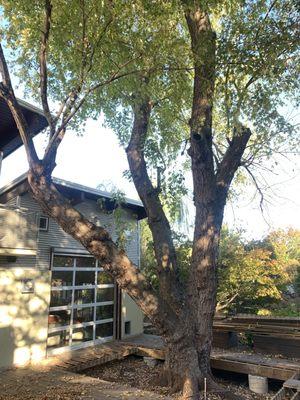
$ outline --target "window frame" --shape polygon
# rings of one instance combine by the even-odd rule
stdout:
[[[41,215],[39,216],[38,225],[38,230],[42,232],[48,232],[49,228],[49,217],[47,216]],[[46,221],[46,226],[45,228],[40,226],[42,218],[43,219]]]
[[[71,290],[71,303],[67,305],[49,307],[49,314],[53,311],[71,310],[69,325],[54,326],[48,325],[48,334],[57,332],[69,331],[69,344],[63,347],[47,349],[47,355],[56,354],[70,349],[81,348],[90,345],[102,343],[108,341],[113,340],[115,336],[115,331],[116,317],[115,313],[116,291],[116,287],[115,282],[107,284],[97,284],[97,274],[100,272],[105,272],[96,258],[94,267],[77,267],[76,258],[80,257],[91,258],[95,258],[89,254],[84,254],[61,252],[53,252],[51,255],[51,271],[65,271],[72,272],[72,285],[68,286],[52,286],[52,273],[51,276],[51,293],[54,291],[58,291]],[[76,344],[72,343],[72,334],[74,329],[87,327],[85,326],[93,326],[93,339],[88,341]],[[80,289],[94,289],[94,302],[78,304],[75,303],[75,290]],[[93,320],[88,322],[74,323],[74,310],[79,309],[86,308],[88,307],[93,307]],[[76,273],[83,271],[93,271],[95,275],[95,283],[87,285],[75,285]],[[113,335],[108,337],[104,337],[100,339],[96,339],[96,326],[105,323],[113,323]],[[101,320],[97,319],[97,307],[107,305],[112,305],[114,310],[112,318],[106,318]],[[97,301],[97,289],[112,288],[114,289],[114,296],[113,300],[101,301]],[[74,258],[72,266],[60,267],[54,267],[54,260],[55,256],[65,256]]]

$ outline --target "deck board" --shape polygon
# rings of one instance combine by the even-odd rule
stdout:
[[[45,362],[53,365],[59,368],[77,372],[94,366],[121,359],[130,355],[149,356],[157,359],[164,360],[165,356],[164,343],[160,336],[153,335],[143,334],[120,341],[107,343],[105,344],[78,350],[59,356],[49,358]],[[229,349],[213,349],[211,356],[211,368],[247,374],[252,374],[280,380],[284,381],[290,379],[296,373],[300,373],[300,360],[296,361],[290,359],[270,357],[249,352],[245,352]]]
[[[277,379],[284,381],[292,377],[296,372],[300,372],[300,361],[295,361],[284,358],[267,357],[260,354],[256,354],[248,352],[242,352],[234,350],[220,349],[213,349],[211,356],[211,364],[212,368],[248,374],[254,374],[270,378]],[[154,335],[146,335],[144,334],[137,337],[124,340],[122,341],[129,345],[136,346],[138,355],[148,355],[160,359],[164,359],[164,348],[162,339],[158,336]]]

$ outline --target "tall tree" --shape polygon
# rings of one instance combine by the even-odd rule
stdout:
[[[16,100],[3,50],[0,48],[0,69],[2,77],[0,96],[5,99],[14,117],[25,147],[29,164],[28,180],[34,196],[44,211],[97,258],[118,283],[137,303],[161,333],[166,343],[166,375],[175,389],[182,389],[184,399],[197,399],[205,377],[209,388],[230,396],[214,382],[210,368],[212,324],[216,300],[216,262],[224,209],[230,187],[239,167],[243,166],[255,182],[255,177],[250,167],[281,148],[284,140],[286,145],[294,141],[294,128],[278,113],[286,95],[294,96],[297,89],[298,25],[297,12],[292,1],[233,1],[171,0],[97,1],[73,0],[71,9],[69,1],[47,0],[40,2],[3,0],[4,24],[2,31],[3,43],[15,50],[19,76],[35,96],[39,96],[49,127],[49,141],[42,159],[38,157],[24,118]],[[68,127],[79,127],[81,120],[104,112],[107,123],[114,128],[126,150],[131,176],[145,208],[154,243],[159,289],[154,290],[123,250],[118,249],[105,229],[94,225],[68,203],[58,191],[51,179],[57,151]],[[194,185],[195,223],[192,256],[187,279],[182,282],[170,224],[164,206],[164,189],[170,190],[172,183],[182,181],[180,174],[172,174],[176,157],[182,150],[183,142],[187,145]],[[155,185],[148,168],[152,165],[157,168],[157,181]],[[55,114],[51,109],[50,98],[59,106]]]

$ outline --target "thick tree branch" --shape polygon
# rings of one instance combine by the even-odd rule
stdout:
[[[50,0],[45,0],[45,14],[44,25],[41,38],[41,45],[39,57],[40,73],[40,89],[42,105],[45,117],[46,117],[50,130],[50,137],[54,136],[55,128],[55,124],[52,117],[49,106],[48,101],[48,94],[47,96],[48,88],[48,82],[47,59],[47,54],[49,35],[50,33],[51,21],[52,5]]]
[[[160,329],[162,335],[170,334],[175,329],[177,321],[177,317],[170,308],[154,290],[147,281],[136,265],[133,264],[123,250],[119,250],[111,238],[108,232],[102,227],[98,227],[84,217],[81,213],[71,206],[69,202],[60,194],[52,182],[45,175],[42,169],[31,169],[28,174],[28,180],[34,196],[40,206],[45,213],[53,218],[62,228],[67,233],[82,244],[92,255],[100,261],[103,268],[116,279],[117,283],[132,297],[145,313]],[[166,322],[166,315],[170,316]]]
[[[11,82],[11,80],[3,50],[0,42],[0,73],[2,78],[2,82],[0,82],[0,95],[6,102],[13,116],[18,129],[22,140],[24,144],[27,157],[29,165],[32,166],[39,163],[39,160],[29,131],[27,122],[16,98],[14,92]]]
[[[191,46],[194,62],[194,85],[192,109],[190,124],[191,145],[189,151],[192,161],[192,166],[194,186],[194,198],[196,206],[199,201],[199,207],[203,206],[201,199],[201,194],[203,191],[203,185],[210,185],[214,180],[214,160],[212,146],[212,115],[213,99],[215,76],[215,65],[216,61],[215,50],[216,35],[211,26],[208,14],[201,9],[201,1],[182,0],[185,12],[185,17],[190,34],[191,40]]]
[[[217,303],[216,310],[216,312],[220,312],[221,310],[225,309],[238,297],[239,293],[238,292],[234,294],[231,298],[221,302]]]
[[[229,188],[235,174],[239,166],[240,166],[242,157],[251,136],[251,129],[242,126],[238,132],[235,128],[235,133],[232,140],[230,142],[217,171],[216,177],[217,191],[220,198],[224,204],[225,204]]]
[[[130,141],[126,151],[129,165],[134,184],[146,210],[149,226],[152,233],[156,258],[158,265],[158,273],[161,292],[170,300],[172,305],[176,304],[181,297],[180,290],[178,269],[176,253],[173,241],[169,222],[164,212],[159,196],[159,191],[153,187],[152,183],[148,174],[147,167],[144,155],[144,146],[147,134],[152,105],[149,99],[144,99],[133,107],[134,117],[134,123]]]
[[[212,98],[214,90],[215,68],[215,42],[216,36],[214,31],[212,30],[208,14],[202,11],[198,2],[183,1],[185,5],[185,16],[191,39],[191,48],[193,53],[195,73],[194,74],[194,87],[192,111],[192,115],[190,123],[192,132],[206,136],[211,135],[212,115]]]

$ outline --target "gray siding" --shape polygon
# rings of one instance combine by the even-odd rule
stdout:
[[[18,196],[11,198],[6,204],[9,206],[17,206],[18,204]]]
[[[51,248],[56,247],[66,249],[67,252],[71,249],[82,250],[82,252],[86,252],[82,245],[62,230],[62,229],[54,220],[50,219],[48,231],[38,231],[37,257],[26,256],[18,257],[16,262],[7,264],[6,259],[0,259],[0,267],[35,267],[39,269],[49,269],[51,252]],[[87,200],[77,205],[77,209],[89,219],[98,225],[104,227],[109,230],[114,240],[116,239],[115,233],[113,216],[101,212],[96,202],[91,200]],[[127,251],[128,255],[133,262],[138,264],[139,260],[139,237],[137,221],[129,211],[126,215],[129,225],[134,227],[130,234],[130,239],[128,240]],[[37,216],[42,215],[40,207],[32,197],[30,193],[26,193],[20,197],[19,205],[23,208],[25,208],[32,212],[36,212]]]

